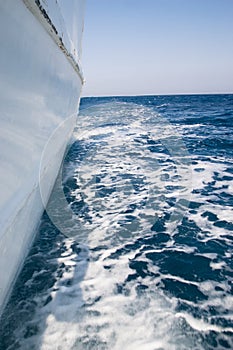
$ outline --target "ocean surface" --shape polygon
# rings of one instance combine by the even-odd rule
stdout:
[[[0,331],[0,349],[45,350],[83,349],[94,350],[144,350],[233,349],[233,95],[182,95],[176,96],[109,97],[103,98],[82,98],[77,126],[47,211],[43,216],[36,239],[17,282],[2,319]]]

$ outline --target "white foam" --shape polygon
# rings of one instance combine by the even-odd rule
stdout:
[[[210,263],[210,267],[214,270],[221,270],[225,265],[226,267],[226,263],[222,261],[220,262],[215,262],[217,263],[212,262]]]
[[[128,295],[115,293],[116,283],[121,284],[131,271],[128,267],[128,256],[116,261],[112,272],[103,268],[103,263],[97,262],[90,263],[85,277],[80,286],[82,290],[82,296],[84,304],[88,304],[83,311],[77,304],[77,299],[71,299],[71,303],[65,305],[59,303],[61,290],[58,291],[52,303],[54,303],[46,320],[47,327],[43,336],[43,344],[41,348],[48,350],[53,349],[59,346],[62,348],[72,348],[77,341],[80,349],[84,348],[83,342],[85,338],[89,337],[89,342],[97,337],[96,348],[103,343],[107,343],[107,348],[117,350],[121,348],[128,349],[155,349],[161,347],[165,349],[177,349],[177,345],[173,344],[174,328],[176,323],[175,306],[171,300],[169,301],[160,293],[150,286],[149,279],[147,282],[149,289],[140,299],[137,295],[134,285]],[[182,346],[187,342],[184,335]],[[102,297],[98,302],[94,302],[98,297]],[[80,313],[80,322],[77,313]],[[62,299],[65,296],[63,292]]]
[[[205,332],[214,331],[218,333],[227,332],[233,332],[233,328],[229,327],[224,328],[216,325],[205,322],[204,320],[195,318],[189,314],[185,313],[178,313],[177,312],[176,317],[180,317],[185,319],[188,324],[194,329],[200,332]]]
[[[186,305],[205,311],[211,306],[215,307],[220,316],[231,317],[224,314],[224,310],[233,310],[233,297],[229,296],[230,288],[226,281],[219,282],[208,280],[202,282],[192,281],[169,274],[161,274],[158,266],[154,264],[145,256],[149,253],[165,253],[168,249],[189,254],[196,253],[197,247],[181,244],[175,244],[176,229],[186,212],[191,190],[200,190],[192,194],[191,200],[201,205],[188,215],[202,231],[197,238],[202,242],[214,239],[225,240],[226,228],[213,226],[215,221],[210,221],[204,213],[209,212],[216,215],[219,220],[228,220],[232,214],[232,208],[207,202],[210,199],[215,200],[220,190],[218,181],[212,185],[214,192],[210,195],[201,191],[210,183],[214,181],[214,172],[225,173],[224,159],[198,160],[190,172],[190,158],[185,149],[180,154],[178,149],[184,147],[177,132],[159,116],[141,106],[123,103],[116,103],[87,109],[83,113],[79,128],[76,132],[76,140],[82,141],[87,147],[88,151],[84,160],[80,160],[77,169],[71,163],[66,179],[73,175],[80,187],[72,193],[78,201],[84,198],[91,220],[86,220],[79,214],[74,215],[76,221],[82,224],[86,235],[83,255],[79,258],[71,249],[72,239],[65,240],[66,250],[58,259],[58,263],[64,263],[67,270],[53,288],[51,302],[37,311],[34,321],[41,325],[41,332],[37,335],[21,341],[23,350],[39,347],[43,350],[64,349],[105,349],[185,350],[193,348],[204,349],[206,344],[200,344],[196,332],[232,332],[232,328],[226,328],[213,324],[214,316],[207,319],[199,319],[186,312],[177,312],[177,305],[182,300],[163,292],[158,286],[164,278],[196,287],[209,298],[199,301],[185,301]],[[165,223],[164,229],[171,239],[162,247],[150,247],[143,253],[143,245],[131,251],[125,245],[136,242],[138,238],[151,237],[151,227],[158,220],[162,220],[165,212],[173,215],[169,223]],[[140,261],[147,264],[147,276],[133,279],[134,270],[130,268],[130,261],[140,254]],[[200,255],[209,259],[210,267],[217,271],[227,267],[224,261],[217,260],[217,253],[205,253]],[[175,154],[169,155],[158,152],[151,152],[148,147],[154,145],[147,143],[148,139],[161,142],[163,147],[171,152],[173,145]],[[104,196],[100,196],[98,185],[107,190],[115,187],[115,192],[110,191]],[[166,200],[177,198],[173,208]],[[149,118],[158,118],[153,128]],[[130,213],[126,212],[133,203],[136,208]],[[231,251],[226,251],[225,256],[231,258]],[[228,185],[228,181],[223,180],[220,185]],[[124,252],[114,257],[117,250]],[[184,204],[177,199],[185,199]],[[139,293],[140,286],[145,289]],[[195,172],[198,167],[202,172]],[[194,127],[203,127],[198,124]]]

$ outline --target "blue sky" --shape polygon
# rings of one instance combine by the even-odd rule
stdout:
[[[83,40],[83,68],[86,81],[82,96],[133,95],[156,94],[199,93],[214,93],[233,92],[233,0],[86,0],[85,25]]]

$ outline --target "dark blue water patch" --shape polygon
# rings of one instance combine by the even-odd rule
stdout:
[[[178,231],[173,237],[175,243],[181,245],[185,244],[190,247],[195,247],[196,252],[200,254],[209,253],[216,253],[220,257],[224,258],[224,254],[230,247],[228,242],[228,245],[223,241],[215,239],[212,239],[205,242],[200,241],[200,233],[204,237],[208,237],[210,234],[210,232],[201,230],[194,222],[184,217],[182,223],[178,227]],[[215,215],[209,212],[204,212],[203,216],[209,217],[214,220],[216,219]],[[224,226],[228,223],[217,220],[218,221],[211,221],[215,225],[221,227],[222,224]]]
[[[212,204],[221,205],[232,207],[233,205],[233,196],[231,194],[224,191],[224,192],[219,193],[215,193],[215,198],[207,199],[207,202]],[[202,190],[202,194],[207,195],[205,196],[211,195],[207,190],[203,191]]]
[[[225,220],[219,220],[215,222],[214,225],[214,226],[226,229],[226,230],[233,231],[233,223],[231,222],[229,222]]]
[[[230,343],[225,339],[220,339],[225,336],[223,335],[218,336],[218,333],[213,331],[211,331],[204,337],[203,338],[204,342],[208,344],[209,346],[205,349],[209,350],[214,348],[215,349],[223,350],[228,349],[232,349],[232,345],[229,345],[232,343]]]
[[[198,154],[201,155],[210,155],[222,157],[223,156],[228,156],[232,154],[233,145],[233,141],[229,140],[220,139],[216,137],[210,137],[207,139],[199,140],[195,137],[188,137],[184,136],[183,139],[189,153],[196,155]]]
[[[168,149],[166,147],[162,142],[158,140],[154,140],[152,139],[148,136],[146,139],[146,141],[148,145],[148,150],[153,153],[160,153],[169,155],[170,153]]]
[[[166,243],[168,243],[170,239],[171,238],[169,234],[163,232],[159,232],[150,237],[146,238],[143,241],[143,245],[144,243],[146,247],[145,247],[143,251],[145,251],[147,246],[149,250],[151,248],[162,247],[166,246]]]
[[[214,171],[213,176],[214,181],[215,179],[215,184],[216,182],[217,181],[223,181],[223,175],[216,171]]]
[[[127,181],[128,180],[129,180],[130,186],[134,191],[134,193],[139,193],[143,191],[147,190],[147,181],[145,176],[140,176],[132,174],[126,173],[121,173],[120,175],[119,173],[119,178],[120,178]]]
[[[145,141],[140,137],[136,138],[134,138],[134,142],[137,143],[142,144],[140,145],[145,145]]]
[[[233,179],[233,177],[232,176],[228,176],[224,175],[218,180],[223,181],[232,181]]]
[[[155,153],[160,153],[169,155],[170,154],[168,150],[162,145],[152,145],[154,146],[149,146],[148,149],[150,152]]]
[[[231,324],[232,322],[227,321],[224,317],[215,317],[219,315],[219,311],[216,312],[215,308],[211,306],[200,310],[197,302],[196,307],[194,304],[190,305],[191,304],[182,299],[178,299],[177,311],[182,312],[186,312],[194,316],[198,320],[203,321],[207,323],[211,322],[212,325],[216,325],[222,327],[232,327]],[[197,332],[196,336],[198,336],[199,340],[199,344],[203,344],[205,349],[211,350],[214,349],[222,349],[220,350],[228,349],[232,349],[232,332],[224,332],[219,333],[214,331],[210,331],[201,333]],[[188,331],[189,325],[185,325],[186,331]],[[193,333],[193,330],[190,329],[190,332]]]
[[[121,213],[125,214],[128,214],[133,213],[138,206],[138,205],[134,203],[130,203],[132,204],[129,204],[126,210]]]
[[[119,220],[118,220],[117,224],[118,223],[120,227],[127,229],[130,227],[131,229],[131,224],[134,223],[134,224],[137,223],[139,224],[140,223],[138,217],[136,216],[130,215],[126,215],[125,217]]]
[[[139,277],[144,278],[153,274],[148,271],[148,262],[137,260],[132,260],[131,262],[130,260],[129,266],[131,269],[136,271],[136,273],[137,277]]]
[[[228,111],[225,107],[225,109],[221,114],[220,112],[217,114],[215,114],[213,119],[216,120],[223,119],[223,120],[227,119],[226,117],[232,116],[233,112],[232,110],[230,110]]]
[[[170,174],[168,173],[164,173],[163,175],[162,173],[160,177],[161,181],[169,181],[170,179]]]
[[[159,143],[161,147],[161,143],[152,139],[151,140],[148,136],[147,139],[147,144],[151,145],[155,145]]]
[[[138,283],[136,287],[136,291],[139,296],[141,296],[146,292],[144,291],[148,290],[148,286],[144,284],[140,283]]]
[[[87,210],[87,206],[84,200],[76,200],[72,202],[71,207],[72,211],[77,215],[81,213],[82,211],[82,213]]]
[[[166,231],[165,224],[166,220],[163,216],[163,218],[158,218],[151,228],[151,231],[161,232],[165,232]]]
[[[18,328],[23,324],[29,322],[32,318],[38,306],[37,296],[39,295],[40,304],[43,305],[49,302],[47,291],[53,287],[57,280],[65,271],[65,267],[57,263],[56,259],[65,251],[65,247],[63,243],[63,236],[51,222],[46,213],[44,213],[40,227],[37,236],[20,274],[17,280],[10,299],[8,303],[1,319],[0,330],[0,349],[4,350],[11,346],[15,349],[19,348],[19,344],[17,339],[14,334],[14,330]],[[31,330],[30,327],[26,329],[25,337],[35,334],[38,330],[36,326],[32,324]],[[44,297],[40,298],[44,293]]]
[[[76,140],[78,141],[73,142],[69,149],[68,148],[67,153],[65,157],[65,163],[72,162],[72,163],[77,162],[83,161],[90,150],[90,143],[88,143],[84,141]]]
[[[157,247],[164,246],[170,239],[170,235],[166,233],[155,233],[152,235],[148,233],[146,236],[140,237],[136,239],[131,243],[128,243],[124,245],[124,246],[120,248],[115,250],[115,252],[114,252],[109,255],[107,259],[118,259],[118,258],[136,250],[140,249],[140,253],[137,253],[132,261],[137,258],[141,257],[141,254],[149,249]]]
[[[212,239],[207,241],[198,243],[197,241],[198,252],[202,254],[209,253],[213,253],[217,254],[218,257],[223,258],[225,253],[229,248],[224,241],[223,241],[219,239]]]
[[[137,217],[132,215],[126,215],[125,218],[127,221],[132,221],[136,219],[137,219]]]
[[[156,161],[161,167],[164,166],[166,167],[166,171],[173,172],[177,171],[176,161],[173,159],[172,159],[170,155],[165,156],[167,157],[161,158],[156,159]]]
[[[171,295],[176,297],[176,298],[190,301],[195,302],[206,300],[209,298],[201,292],[196,285],[191,284],[189,283],[185,283],[172,279],[166,278],[168,279],[162,279],[162,289],[164,289],[165,293],[170,293]]]
[[[117,249],[106,258],[106,259],[110,259],[117,260],[119,257],[124,256],[124,255],[141,247],[143,243],[143,238],[139,238],[132,243],[127,244],[120,248],[115,248]]]
[[[233,174],[233,167],[227,167],[225,171],[231,174]]]
[[[106,134],[92,135],[91,139],[94,141],[98,141],[98,146],[101,146],[102,147],[106,145],[107,143],[102,140],[106,139],[106,136],[110,136],[112,135],[111,131],[110,133]]]
[[[175,242],[178,243],[187,242],[190,247],[195,246],[195,244],[198,234],[202,231],[194,221],[190,219],[186,216],[185,215],[182,219],[181,223],[177,226],[177,232],[174,236]]]
[[[211,212],[207,211],[206,211],[200,215],[203,217],[207,217],[209,221],[214,222],[218,220],[218,219],[217,215]]]
[[[199,173],[204,171],[206,169],[202,168],[194,168],[194,172],[195,171]]]
[[[175,206],[177,201],[177,198],[175,197],[169,197],[165,199],[165,202],[171,207]]]
[[[166,185],[165,188],[167,191],[172,192],[177,191],[175,190],[180,190],[185,189],[185,187],[180,185]]]
[[[193,189],[192,192],[194,194],[199,194],[203,196],[208,196],[206,197],[211,196],[212,198],[213,194],[213,193],[215,189],[211,184],[206,185],[204,188],[201,189],[199,188],[197,189]]]
[[[169,274],[175,277],[177,276],[191,282],[202,282],[210,279],[209,278],[213,279],[222,280],[218,270],[213,271],[210,266],[210,259],[203,256],[192,253],[186,253],[181,251],[171,250],[167,250],[166,253],[162,252],[152,252],[146,253],[146,257],[154,264],[158,266],[162,274]]]
[[[68,203],[75,201],[76,197],[74,193],[73,195],[73,191],[79,189],[79,186],[76,179],[74,178],[69,178],[66,183],[63,187],[63,191],[66,199]]]
[[[204,124],[207,127],[232,127],[233,123],[233,110],[229,111],[231,112],[226,112],[225,115],[220,115],[220,114],[215,116],[213,115],[214,113],[211,114],[211,110],[208,115],[200,115],[199,113],[195,113],[191,112],[183,113],[182,118],[180,118],[176,121],[178,125],[185,125],[200,124],[197,128],[196,130],[202,128]],[[205,132],[205,129],[201,131]]]
[[[115,289],[115,293],[118,294],[122,294],[126,296],[129,296],[130,294],[130,289],[126,287],[126,283],[116,283]]]
[[[96,189],[95,193],[96,197],[98,197],[102,198],[107,197],[113,193],[117,191],[117,190],[116,186],[110,186],[100,185],[96,185]]]
[[[218,117],[212,118],[213,124],[211,125],[226,127],[232,127],[233,123],[233,111],[231,111],[231,112],[223,114],[220,119],[220,117]],[[227,134],[228,134],[227,130],[226,133]]]
[[[211,148],[209,149],[220,151],[218,150],[225,151],[228,149],[232,150],[233,148],[233,141],[217,137],[209,137],[202,140],[198,141],[198,147],[203,148]]]

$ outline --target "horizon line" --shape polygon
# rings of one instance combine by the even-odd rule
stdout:
[[[82,96],[81,94],[81,98],[89,98],[106,97],[133,97],[152,96],[168,96],[193,95],[233,95],[233,92],[207,92],[201,93],[203,92],[197,93],[197,92],[195,93],[164,93],[146,94],[135,94],[113,95],[86,95]]]

